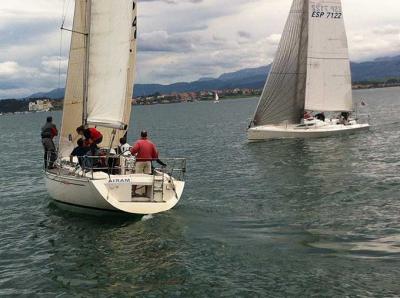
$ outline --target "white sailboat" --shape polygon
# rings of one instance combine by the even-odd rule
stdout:
[[[369,124],[360,124],[349,116],[353,109],[350,63],[349,59],[347,38],[344,24],[341,0],[294,0],[278,49],[276,56],[253,119],[248,130],[248,139],[252,141],[276,138],[307,138],[328,136],[355,132],[368,129]],[[338,113],[342,112],[342,118],[328,119],[323,113]],[[304,117],[309,112],[318,112],[320,117]]]
[[[154,169],[153,174],[135,174],[135,157],[111,155],[111,148],[115,148],[119,139],[126,134],[131,114],[131,102],[135,68],[137,4],[135,0],[76,0],[70,52],[66,91],[59,147],[59,156],[52,169],[46,169],[45,178],[47,189],[53,200],[60,204],[103,210],[118,211],[134,214],[153,214],[169,210],[177,204],[181,197],[184,187],[185,159],[168,159],[166,168]],[[105,155],[101,157],[84,157],[86,165],[81,167],[76,163],[70,163],[69,156],[79,137],[76,132],[76,128],[81,125],[95,127],[103,133],[103,141],[100,145],[104,148]]]
[[[214,103],[219,103],[219,96],[217,92],[215,92],[214,95]]]

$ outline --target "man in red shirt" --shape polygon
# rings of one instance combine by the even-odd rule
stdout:
[[[136,156],[136,162],[135,173],[152,174],[152,161],[158,159],[158,152],[156,146],[148,139],[148,135],[146,131],[141,131],[141,139],[136,142],[134,146],[130,150],[132,154]]]
[[[85,138],[85,142],[88,147],[90,147],[90,151],[94,157],[97,149],[98,149],[97,145],[98,145],[102,142],[103,138],[103,136],[100,131],[99,131],[95,128],[87,128],[86,130],[84,126],[79,126],[76,130],[78,134],[84,136]]]

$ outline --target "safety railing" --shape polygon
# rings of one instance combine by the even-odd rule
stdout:
[[[71,175],[81,177],[90,177],[95,180],[95,172],[103,172],[109,175],[124,175],[135,174],[137,162],[134,156],[114,155],[86,156],[78,158],[79,163],[76,163],[76,159],[72,162],[67,158],[62,158],[57,156],[55,152],[47,155],[47,161],[45,164],[45,170],[58,175]],[[166,174],[180,181],[184,180],[186,172],[187,162],[185,158],[162,158],[150,161],[152,174],[166,175]]]

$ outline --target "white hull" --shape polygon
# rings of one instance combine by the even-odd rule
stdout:
[[[317,138],[341,135],[356,133],[356,132],[368,130],[370,128],[369,124],[354,124],[350,125],[330,124],[325,125],[312,127],[301,127],[298,125],[284,125],[276,126],[272,125],[253,127],[248,130],[248,139],[251,141],[258,141],[272,139],[301,138]]]
[[[104,173],[95,173],[97,177],[94,179],[83,177],[77,177],[46,172],[45,179],[47,189],[52,199],[58,203],[79,207],[108,211],[119,211],[132,214],[138,214],[142,215],[153,214],[167,211],[173,208],[179,201],[183,192],[185,182],[173,180],[170,184],[170,176],[165,175],[162,195],[157,197],[153,196],[150,200],[146,197],[138,198],[132,198],[132,183],[143,183],[149,187],[154,175],[125,175],[109,176]]]

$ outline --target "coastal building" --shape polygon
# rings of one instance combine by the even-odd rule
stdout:
[[[30,102],[29,105],[29,111],[32,112],[46,112],[53,108],[53,106],[50,100],[37,100],[34,102]]]

